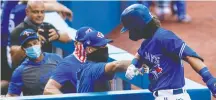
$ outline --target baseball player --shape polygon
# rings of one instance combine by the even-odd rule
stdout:
[[[87,59],[86,63],[82,65],[77,72],[77,92],[80,93],[93,92],[97,92],[108,91],[103,89],[99,89],[96,87],[103,87],[103,85],[102,84],[107,82],[107,81],[112,79],[115,74],[115,72],[124,71],[126,71],[127,67],[130,65],[130,61],[122,61],[106,62],[108,59],[108,50],[107,43],[111,42],[111,40],[105,38],[103,34],[97,31],[92,31],[94,32],[90,32],[86,35],[85,36],[83,40],[83,44],[87,54]]]
[[[77,70],[81,67],[84,62],[85,64],[86,59],[88,59],[86,56],[86,52],[83,46],[82,42],[80,42],[83,37],[90,32],[94,31],[96,30],[90,27],[82,27],[77,31],[75,39],[76,39],[74,46],[75,44],[75,48],[74,53],[64,58],[62,62],[59,63],[56,70],[52,76],[49,80],[44,90],[44,94],[61,94],[62,92],[65,93],[75,93],[76,91],[76,84],[77,86],[76,78],[76,74]],[[95,86],[97,87],[97,89],[110,91],[108,82],[103,82],[105,83],[101,83],[99,86]],[[105,62],[107,61],[102,61]]]
[[[125,76],[129,79],[131,79],[138,74],[136,73],[139,67],[140,68],[142,64],[146,64],[149,68],[149,78],[150,82],[149,89],[153,94],[156,100],[189,100],[190,96],[183,87],[184,87],[185,83],[184,76],[184,68],[181,60],[188,62],[191,66],[202,78],[214,96],[215,96],[216,92],[216,80],[209,71],[207,67],[203,62],[203,58],[202,58],[193,50],[181,39],[173,33],[173,32],[160,27],[160,25],[156,18],[152,16],[147,7],[143,5],[139,4],[133,4],[124,10],[121,15],[121,21],[124,27],[121,32],[129,31],[129,37],[131,40],[136,41],[142,39],[146,39],[142,43],[130,65],[127,70]]]
[[[73,53],[73,54],[70,55],[64,58],[62,62],[59,63],[56,70],[52,76],[49,80],[44,90],[44,94],[53,94],[70,93],[75,93],[76,91],[76,70],[80,67],[82,63],[84,63],[86,59],[85,52],[83,48],[83,46],[81,42],[79,42],[85,35],[87,33],[94,30],[93,28],[89,27],[81,27],[76,33],[76,40],[74,44],[75,45],[75,49]]]

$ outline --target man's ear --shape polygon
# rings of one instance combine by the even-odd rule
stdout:
[[[75,47],[78,43],[78,41],[74,41],[74,45]]]

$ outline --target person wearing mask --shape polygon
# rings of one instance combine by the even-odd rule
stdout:
[[[29,28],[33,29],[39,33],[40,41],[42,41],[42,49],[47,52],[52,52],[52,48],[51,41],[57,41],[55,40],[62,42],[68,42],[72,40],[67,34],[68,33],[62,33],[59,31],[52,25],[48,23],[43,22],[45,14],[44,12],[45,10],[44,2],[42,1],[28,1],[27,7],[26,8],[26,12],[27,18],[14,29],[11,33],[11,51],[10,51],[12,58],[12,64],[13,68],[18,66],[26,56],[21,48],[18,43],[20,43],[19,42],[18,38],[21,32],[26,29]]]
[[[108,53],[108,49],[107,44],[112,41],[110,40],[105,38],[103,34],[101,32],[97,31],[92,31],[94,32],[90,32],[87,34],[85,36],[81,41],[82,41],[85,51],[86,51],[87,59],[86,63],[85,63],[78,69],[77,74],[77,91],[78,93],[95,92],[103,92],[108,90],[102,90],[97,88],[99,87],[103,87],[103,85],[101,85],[109,80],[113,79],[114,76],[116,72],[122,72],[126,71],[128,65],[129,66],[130,65],[130,61],[128,60],[108,62],[107,61],[109,57]]]
[[[57,64],[63,59],[58,55],[56,54],[43,52],[41,48],[41,41],[39,40],[39,36],[35,30],[31,29],[25,29],[20,35],[19,39],[21,44],[21,50],[22,48],[27,56],[27,57],[19,67],[17,67],[13,73],[11,80],[11,81],[9,84],[8,92],[6,96],[10,97],[11,96],[19,96],[22,91],[24,96],[31,95],[42,95],[43,93],[44,88],[48,80],[52,73],[56,68]]]
[[[82,27],[76,32],[75,41],[74,46],[75,44],[75,49],[73,53],[70,55],[64,58],[62,62],[59,63],[56,70],[52,76],[49,80],[44,90],[44,94],[46,95],[49,94],[54,94],[71,93],[76,93],[76,89],[77,83],[76,74],[77,70],[81,68],[82,64],[86,62],[86,59],[90,59],[86,57],[86,52],[81,41],[84,37],[84,36],[90,32],[95,31],[97,31],[96,30],[90,27],[84,26],[86,27]],[[101,85],[100,86],[96,86],[97,88],[97,90],[106,90],[106,91],[110,90],[109,82],[108,81],[101,83]],[[104,60],[100,62],[106,62],[106,60]]]
[[[149,78],[150,82],[149,89],[153,94],[156,100],[180,100],[178,99],[190,100],[190,96],[184,88],[185,84],[184,71],[184,67],[181,60],[183,60],[190,64],[193,69],[201,76],[204,81],[214,97],[216,97],[216,79],[209,71],[207,67],[203,62],[203,58],[201,57],[181,39],[177,36],[172,31],[165,29],[160,26],[160,23],[157,18],[153,17],[151,13],[147,7],[141,4],[133,4],[124,10],[121,15],[121,21],[124,27],[122,28],[121,33],[129,31],[129,38],[134,41],[138,41],[139,40],[144,39],[142,43],[130,65],[127,69],[125,76],[130,80],[137,75],[137,70],[145,63],[149,68]]]

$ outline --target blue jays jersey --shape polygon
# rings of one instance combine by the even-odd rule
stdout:
[[[181,88],[185,85],[184,74],[184,70],[183,65],[181,59],[183,59],[187,56],[194,56],[199,58],[199,57],[192,49],[188,47],[184,41],[183,41],[172,32],[162,28],[158,28],[153,37],[150,38],[143,41],[140,48],[139,47],[138,53],[141,57],[141,59],[145,65],[146,64],[150,68],[149,75],[150,85],[148,90],[153,91],[165,89],[174,89]]]
[[[9,23],[9,18],[11,10],[15,7],[18,2],[19,1],[4,1],[3,6],[2,4],[3,9],[2,7],[1,20],[1,36],[2,36],[1,40],[2,38],[1,42],[1,46],[7,46],[9,41],[8,39],[9,35],[9,29],[8,31]]]
[[[59,83],[63,86],[62,91],[62,92],[67,93],[75,93],[76,91],[76,83],[77,85],[76,78],[76,73],[78,69],[80,69],[82,63],[78,60],[77,59],[73,54],[70,55],[64,58],[62,62],[59,63],[57,67],[55,72],[54,73],[51,78]]]
[[[26,4],[19,4],[15,6],[12,10],[9,17],[9,25],[8,29],[10,33],[11,33],[13,29],[23,21],[24,21],[24,19],[26,15],[25,8],[26,8]]]

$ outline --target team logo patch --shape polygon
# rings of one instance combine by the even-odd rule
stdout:
[[[157,66],[155,69],[157,73],[162,73],[163,69],[161,67]]]
[[[28,35],[35,34],[33,32],[25,31],[24,31],[23,35],[30,36]]]
[[[92,32],[92,28],[91,30],[90,28],[85,31],[86,34],[90,32]]]
[[[97,37],[103,38],[105,36],[100,32],[98,32]]]

